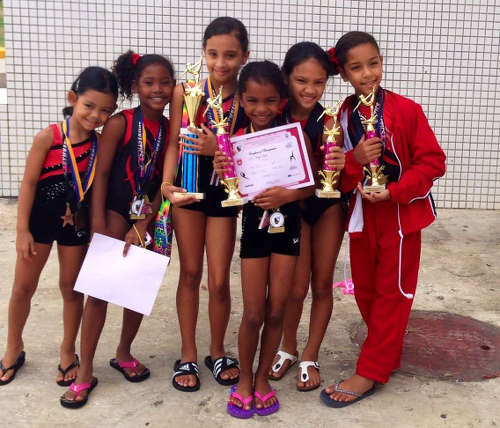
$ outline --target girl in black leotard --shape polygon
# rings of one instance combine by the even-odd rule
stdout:
[[[305,391],[315,389],[320,385],[318,354],[332,311],[333,300],[332,287],[333,272],[342,240],[344,227],[344,212],[338,199],[320,199],[313,195],[303,201],[300,256],[296,264],[292,290],[285,314],[283,341],[270,373],[270,378],[276,380],[281,379],[293,363],[298,360],[297,331],[302,313],[303,303],[311,284],[312,302],[308,341],[300,357],[297,386],[298,390]],[[300,122],[304,131],[310,138],[316,170],[320,168],[323,153],[320,149],[323,139],[323,128],[327,120],[318,120],[324,109],[319,102],[323,94],[328,77],[332,72],[332,66],[327,53],[314,43],[302,42],[291,47],[287,53],[282,68],[288,84],[289,100],[283,112],[285,120],[289,122]],[[338,169],[342,169],[344,162],[343,149],[336,146],[331,154],[333,165]]]
[[[146,232],[161,202],[160,189],[163,161],[168,135],[168,119],[163,116],[165,107],[170,101],[174,85],[174,71],[172,65],[165,57],[153,54],[141,56],[129,50],[117,59],[114,68],[122,95],[130,99],[135,92],[141,102],[137,108],[122,111],[110,119],[103,130],[103,141],[98,154],[99,158],[94,192],[92,196],[91,224],[93,232],[98,232],[125,241],[124,255],[131,244],[146,246]],[[81,367],[75,385],[61,397],[61,405],[68,407],[82,407],[86,402],[90,391],[98,382],[93,375],[92,364],[98,342],[106,318],[107,302],[89,296],[84,309],[81,336]],[[142,321],[142,314],[124,308],[122,332],[115,356],[110,360],[110,366],[121,372],[128,381],[135,382],[146,380],[151,372],[131,354],[131,346]],[[81,389],[87,385],[87,391]]]
[[[96,164],[96,153],[100,138],[93,129],[101,127],[115,109],[118,90],[116,79],[109,71],[99,67],[87,67],[78,77],[68,93],[68,100],[71,106],[64,110],[66,118],[61,124],[54,124],[40,131],[35,137],[26,161],[25,172],[19,193],[16,244],[17,256],[14,281],[9,307],[7,348],[0,363],[0,386],[13,381],[17,371],[24,364],[25,356],[22,334],[30,309],[31,299],[37,287],[40,274],[49,256],[53,242],[57,242],[60,270],[59,284],[63,300],[64,337],[60,349],[60,360],[57,384],[67,386],[75,379],[78,369],[78,357],[75,353],[75,342],[82,314],[83,295],[72,290],[85,255],[90,234],[87,215],[89,190],[93,181]]]

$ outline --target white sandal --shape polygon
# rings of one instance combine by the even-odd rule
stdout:
[[[300,372],[299,381],[303,383],[306,383],[310,378],[308,372],[308,368],[312,366],[313,367],[319,372],[320,368],[319,362],[315,361],[303,361],[299,363]],[[318,384],[312,387],[306,388],[301,388],[297,387],[298,390],[303,392],[310,391],[316,389],[320,386],[320,382]]]
[[[287,360],[291,362],[290,363],[288,367],[284,373],[281,376],[277,377],[273,376],[269,376],[269,379],[274,380],[279,380],[285,376],[285,375],[292,366],[297,362],[298,358],[296,355],[293,355],[281,350],[280,349],[277,353],[278,357],[279,355],[279,359],[272,367],[272,372],[277,374]]]

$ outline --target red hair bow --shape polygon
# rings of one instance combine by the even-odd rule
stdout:
[[[336,65],[336,66],[338,69],[340,65],[338,60],[335,54],[335,49],[336,48],[332,47],[327,51],[330,62]]]
[[[137,54],[138,53],[133,53],[131,60],[133,65],[135,66],[140,58],[141,58],[141,55]]]

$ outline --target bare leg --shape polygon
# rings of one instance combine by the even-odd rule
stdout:
[[[339,203],[326,210],[313,227],[312,236],[312,279],[311,283],[312,293],[312,303],[310,319],[308,340],[301,357],[301,361],[317,361],[320,347],[330,320],[333,304],[332,280],[335,266],[342,241],[344,230],[344,214]],[[309,380],[305,382],[298,381],[297,387],[306,389],[313,388],[320,384],[319,372],[312,366],[308,368]]]
[[[301,225],[300,257],[298,257],[292,282],[292,289],[286,307],[283,325],[283,335],[282,350],[290,354],[298,356],[297,347],[297,332],[303,309],[303,304],[308,292],[311,272],[311,226],[306,222],[302,220]],[[276,378],[280,378],[288,369],[292,363],[287,359],[277,373],[270,370],[270,375]],[[273,361],[273,365],[278,362],[279,358],[277,355]]]
[[[206,230],[206,246],[208,270],[209,310],[209,315],[211,331],[211,338],[210,355],[213,361],[216,359],[225,355],[224,344],[224,340],[225,334],[229,320],[231,304],[230,289],[229,279],[231,262],[234,249],[236,230],[236,218],[212,217],[207,217]],[[237,378],[239,374],[239,369],[232,368],[222,372],[219,376],[223,379],[233,379]]]
[[[176,302],[182,342],[181,362],[197,362],[197,351],[195,335],[199,305],[199,289],[203,267],[203,253],[205,241],[206,216],[201,212],[174,207],[173,213],[174,227],[178,248],[180,264],[180,273],[177,291]],[[178,376],[175,381],[181,386],[190,387],[195,386],[196,380],[193,375]]]
[[[240,365],[240,378],[236,391],[244,398],[248,397],[253,391],[254,380],[253,371],[253,364],[259,340],[260,330],[265,319],[267,282],[269,265],[269,257],[263,258],[249,258],[241,259],[241,271],[243,302],[243,315],[239,331],[238,342]],[[243,405],[238,400],[234,400],[236,404]],[[248,410],[252,404],[250,402],[246,408]]]
[[[35,243],[36,255],[32,256],[31,262],[18,255],[16,262],[14,283],[12,288],[11,297],[9,302],[7,347],[2,360],[4,367],[9,367],[14,364],[19,354],[24,348],[22,337],[22,333],[30,311],[31,299],[37,287],[40,274],[49,256],[51,245]],[[1,377],[2,382],[8,380],[12,375],[14,371],[8,371],[5,375]]]
[[[87,246],[66,246],[58,245],[58,253],[60,269],[60,289],[63,299],[63,317],[64,335],[60,350],[60,364],[63,369],[67,367],[74,362],[75,356],[75,343],[80,325],[83,309],[83,294],[73,290],[76,280],[87,250]],[[72,369],[63,377],[62,373],[58,373],[57,381],[65,380],[66,381],[73,380],[77,377],[78,367]]]
[[[81,342],[80,350],[81,364],[75,383],[80,384],[92,381],[93,365],[93,361],[100,336],[105,322],[107,310],[107,302],[90,296],[86,300],[83,313],[80,342]],[[108,210],[106,214],[107,218],[106,222],[107,226],[106,235],[119,239],[122,239],[128,230],[128,224],[122,216],[114,211]],[[73,391],[69,390],[64,395],[69,400],[75,399],[75,395]],[[89,391],[82,391],[76,399],[78,401],[84,399]]]
[[[269,384],[268,375],[274,357],[278,348],[281,337],[285,310],[287,302],[292,285],[292,280],[297,257],[271,253],[269,272],[269,290],[266,305],[266,311],[264,327],[262,331],[259,364],[255,376],[255,390],[264,396],[272,390]],[[272,406],[276,401],[276,397],[270,397],[264,404],[260,400],[256,401],[256,407],[259,408]]]

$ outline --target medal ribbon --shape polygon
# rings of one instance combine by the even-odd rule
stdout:
[[[160,150],[164,124],[162,120],[161,122],[156,137],[153,142],[150,158],[146,161],[145,159],[147,146],[147,134],[142,113],[142,111],[139,117],[137,141],[137,160],[138,166],[136,174],[136,179],[137,195],[141,195],[143,184],[152,178],[157,157]]]
[[[69,164],[71,171],[73,186],[78,204],[83,200],[85,195],[92,183],[95,175],[97,154],[97,134],[93,131],[89,134],[92,142],[91,147],[91,152],[84,176],[83,185],[80,175],[77,162],[69,136],[69,123],[70,117],[67,117],[65,121],[62,122],[62,125],[64,140],[62,151],[62,164],[65,176],[68,172],[68,156],[69,158]]]

